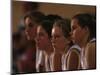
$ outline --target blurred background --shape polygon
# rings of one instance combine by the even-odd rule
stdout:
[[[37,10],[42,12],[46,14],[56,14],[65,18],[67,18],[71,19],[71,17],[77,13],[82,12],[82,13],[87,12],[87,13],[96,14],[96,6],[82,5],[78,5],[66,4],[50,3],[36,2],[29,2],[25,1],[27,2],[23,1],[12,1],[12,32],[17,32],[20,27],[23,26],[23,20],[22,22],[23,17],[27,12],[32,11],[37,11]]]

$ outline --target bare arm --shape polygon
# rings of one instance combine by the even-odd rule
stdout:
[[[78,61],[80,61],[80,57],[78,51],[74,49],[70,52],[70,53],[67,60],[67,69],[70,70],[77,70],[79,66],[80,62]]]
[[[85,56],[86,54],[87,67],[89,69],[95,69],[96,67],[96,47],[95,42],[90,44],[89,44],[86,49]]]
[[[61,55],[59,54],[55,54],[54,61],[53,59],[54,63],[53,61],[54,67],[54,71],[61,71],[62,70],[61,65],[62,65],[61,62]]]

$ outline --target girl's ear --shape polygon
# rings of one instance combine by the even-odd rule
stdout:
[[[84,27],[84,31],[85,37],[89,38],[88,37],[90,36],[90,32],[88,28],[89,27]]]
[[[67,44],[70,44],[71,40],[71,37],[67,37],[66,42],[67,40]]]
[[[86,33],[90,31],[89,30],[88,27],[84,27],[84,30]]]

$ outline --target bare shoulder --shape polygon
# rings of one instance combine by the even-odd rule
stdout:
[[[88,53],[88,50],[91,54],[91,52],[96,50],[96,42],[91,42],[93,43],[88,43],[86,47],[87,51]]]
[[[68,60],[67,61],[67,65],[69,70],[74,70],[78,69],[78,68],[80,64],[80,54],[78,50],[74,48],[69,52]]]
[[[88,43],[85,49],[86,49],[85,52],[86,50],[85,55],[88,66],[88,68],[90,68],[91,69],[96,67],[96,42],[90,42],[92,43]]]
[[[76,62],[79,61],[80,56],[80,52],[75,48],[73,48],[69,53],[69,57],[68,55],[69,60],[73,62],[74,60],[74,63],[76,59]]]

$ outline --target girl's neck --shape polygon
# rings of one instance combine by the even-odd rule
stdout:
[[[87,44],[89,40],[89,36],[88,35],[84,37],[84,38],[79,45],[80,45],[81,48],[85,48],[85,47]]]
[[[68,52],[69,48],[69,45],[64,48],[65,49],[60,50],[58,49],[54,50],[56,54],[57,54],[57,53],[62,55]]]
[[[49,44],[47,48],[46,46],[45,52],[49,55],[54,52],[53,48],[51,44]]]

